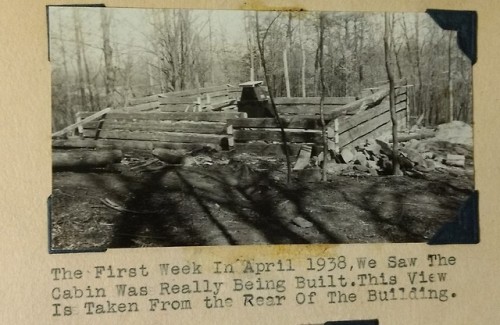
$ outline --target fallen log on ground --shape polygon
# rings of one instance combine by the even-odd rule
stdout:
[[[155,148],[152,153],[152,154],[160,160],[168,164],[175,165],[179,165],[184,163],[185,159],[186,152],[179,150],[173,150],[161,148]]]
[[[413,139],[420,140],[431,138],[435,136],[435,132],[432,130],[421,130],[421,131],[413,133],[406,134],[402,133],[398,134],[398,140],[401,142],[405,142]],[[389,142],[392,143],[392,139],[389,139]]]
[[[121,161],[123,155],[121,150],[66,150],[64,151],[54,151],[52,154],[52,163],[53,169],[59,170],[72,169],[70,170],[99,168],[106,167],[111,164],[116,163]]]

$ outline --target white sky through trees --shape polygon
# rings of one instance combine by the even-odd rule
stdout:
[[[98,94],[97,99],[103,96],[106,72],[103,47],[102,10],[110,13],[109,41],[112,49],[112,63],[115,75],[114,86],[119,101],[125,102],[125,98],[197,87],[226,84],[235,85],[250,80],[252,63],[256,80],[264,80],[256,42],[255,11],[73,7],[51,6],[49,10],[50,57],[52,66],[53,100],[61,111],[78,102],[85,92]],[[422,107],[445,105],[450,52],[455,95],[464,97],[456,102],[457,110],[469,111],[471,84],[471,63],[458,48],[455,31],[443,31],[426,13],[393,13],[391,17],[391,49],[394,53],[396,76],[416,85],[421,93],[418,97]],[[384,13],[358,12],[327,12],[325,21],[324,64],[328,96],[358,96],[361,89],[378,86],[388,80],[384,68]],[[288,71],[292,97],[301,96],[301,87],[305,85],[307,96],[317,96],[318,12],[293,12],[291,21],[288,12],[262,11],[259,15],[259,29],[262,39],[265,33],[265,57],[270,73],[270,86],[277,96],[284,96],[285,91],[283,51],[288,48]],[[75,28],[75,10],[81,22],[81,46],[77,47]],[[290,24],[291,39],[287,36]],[[300,77],[304,70],[305,82]],[[80,73],[77,65],[80,56]],[[253,50],[253,63],[250,57]]]

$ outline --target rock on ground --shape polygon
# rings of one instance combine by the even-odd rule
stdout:
[[[449,123],[439,125],[436,132],[435,138],[439,140],[446,141],[451,143],[455,143],[468,145],[472,145],[472,127],[466,123],[461,121],[454,121]]]

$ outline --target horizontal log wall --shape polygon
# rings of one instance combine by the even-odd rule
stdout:
[[[382,95],[375,94],[378,100],[369,100],[365,98],[358,100],[352,97],[344,98],[329,98],[325,100],[325,113],[327,117],[334,116],[341,116],[327,122],[327,132],[329,147],[336,150],[346,146],[354,146],[370,138],[375,138],[391,131],[392,127],[390,116],[388,97],[379,91]],[[280,123],[285,129],[286,137],[289,144],[288,149],[292,157],[296,157],[302,145],[309,145],[315,148],[321,147],[323,142],[319,112],[319,98],[277,98],[276,102],[280,115]],[[285,151],[282,142],[282,137],[278,122],[273,118],[253,118],[249,119],[229,119],[228,124],[232,126],[236,152],[249,152],[261,155],[283,156]],[[396,110],[400,130],[407,128],[407,110],[408,100],[406,88],[397,88],[396,93]]]
[[[84,129],[101,130],[105,131],[125,129],[131,131],[148,131],[171,132],[184,132],[210,134],[226,134],[226,122],[204,122],[182,121],[141,120],[129,120],[131,121],[123,120],[124,121],[107,119],[102,123],[98,121],[89,123],[84,125]]]
[[[246,113],[232,112],[186,112],[188,113],[180,112],[153,112],[135,113],[114,112],[106,114],[106,119],[125,120],[162,120],[179,121],[183,120],[188,121],[213,122],[225,122],[229,119],[242,118],[247,116]],[[76,115],[82,118],[92,115],[92,112],[81,112]]]
[[[265,156],[278,157],[282,158],[285,157],[285,146],[281,143],[273,143],[271,144],[263,142],[252,142],[248,143],[235,143],[234,148],[235,152],[240,153],[250,153],[261,156]],[[307,145],[313,147],[312,154],[314,156],[322,152],[322,147],[316,144],[305,144],[289,143],[287,146],[288,153],[293,159],[298,156],[299,152],[303,145]]]
[[[320,117],[310,116],[303,117],[301,116],[295,116],[291,117],[284,117],[280,118],[281,124],[284,128],[305,129],[309,129],[314,130],[320,129],[321,125]],[[228,119],[227,123],[235,128],[279,128],[279,125],[275,118],[249,118],[247,119]]]
[[[219,149],[234,145],[235,151],[258,153],[262,155],[284,155],[284,150],[279,123],[273,118],[246,118],[246,113],[230,112],[215,112],[153,111],[141,112],[119,109],[110,112],[98,119],[83,125],[81,129],[84,139],[61,142],[54,142],[54,146],[110,147],[120,149],[144,149],[149,150],[155,147],[178,148],[196,148],[207,146]],[[358,101],[353,97],[325,98],[325,114],[329,115],[329,109],[338,114],[329,116],[341,116],[327,122],[327,133],[330,143],[337,150],[345,146],[356,145],[367,139],[376,137],[391,130],[389,107],[387,98],[375,106],[364,106],[356,110],[343,111],[343,107],[350,107]],[[281,112],[280,124],[284,127],[289,144],[288,149],[292,156],[296,156],[302,144],[317,147],[322,146],[322,134],[319,113],[319,97],[311,98],[277,98],[276,102]],[[215,102],[226,98],[228,91],[227,86],[209,88],[202,91],[194,90],[179,92],[180,97],[169,97],[149,96],[130,103],[145,108],[154,107],[154,100],[164,108],[170,105],[187,105],[192,102],[193,97],[203,93],[206,100]],[[400,130],[408,127],[408,98],[406,88],[397,88],[396,107]],[[92,112],[81,112],[76,115],[80,120],[92,115]]]
[[[156,132],[140,131],[118,130],[101,131],[97,130],[84,130],[84,137],[87,138],[129,140],[156,141],[182,143],[202,143],[221,144],[222,139],[227,138],[225,135],[193,133],[171,132]]]
[[[319,115],[320,113],[319,109],[320,97],[289,98],[285,97],[279,97],[274,99],[278,113],[281,115]],[[324,97],[323,108],[325,114],[331,114],[338,110],[338,108],[355,101],[356,97]]]
[[[249,129],[242,129],[234,130],[234,141],[237,142],[260,141],[273,142],[282,142],[282,137],[281,130],[277,128],[271,129],[259,129],[255,130]],[[322,134],[321,130],[313,130],[291,129],[285,129],[285,132],[287,140],[292,143],[321,143],[322,139]]]
[[[145,150],[150,151],[156,148],[178,149],[191,150],[195,150],[205,148],[212,148],[218,150],[222,150],[221,146],[217,144],[201,143],[184,143],[153,141],[121,140],[111,139],[90,139],[88,138],[82,139],[78,138],[73,138],[61,140],[53,140],[52,147],[56,149],[81,148],[105,148],[120,149],[125,151],[130,150]]]
[[[235,151],[239,153],[251,153],[263,156],[285,157],[285,148],[282,142],[281,130],[277,121],[273,118],[245,118],[243,119],[230,119],[227,121],[228,125],[228,130],[233,130],[234,144]],[[280,118],[281,125],[285,128],[286,137],[288,144],[287,149],[293,161],[297,156],[301,147],[305,145],[315,148],[319,148],[322,143],[322,137],[321,122],[319,116],[310,115],[302,116],[288,116]],[[313,149],[313,152],[319,153],[320,149]],[[329,136],[333,137],[332,129]]]
[[[123,108],[124,111],[146,111],[160,109],[166,112],[178,112],[193,111],[196,104],[203,104],[201,105],[214,104],[219,105],[224,102],[234,101],[238,100],[241,92],[240,88],[227,85],[221,85],[223,86],[218,86],[180,91],[153,95],[137,98],[130,99],[128,107]]]
[[[285,97],[278,97],[274,99],[275,105],[320,105],[320,97],[291,97],[293,98]],[[323,101],[324,105],[345,105],[352,102],[357,99],[354,97],[325,97]]]
[[[164,96],[160,96],[159,101],[159,105],[160,111],[167,112],[190,112],[213,111],[223,110],[226,107],[232,106],[229,109],[236,109],[235,105],[241,91],[239,88],[226,86],[217,86],[215,87],[203,88],[199,89],[168,93]]]
[[[102,117],[83,126],[83,142],[59,143],[59,145],[75,146],[80,145],[87,146],[86,140],[105,140],[112,141],[112,148],[127,149],[132,148],[149,150],[155,143],[161,147],[180,148],[188,149],[206,146],[228,149],[232,144],[232,137],[228,137],[227,125],[226,120],[246,117],[246,113],[230,112],[200,112],[196,113],[170,112],[136,112],[132,113],[118,112],[111,112]],[[80,119],[92,114],[89,112],[82,112],[77,114]],[[93,143],[98,145],[103,143]]]

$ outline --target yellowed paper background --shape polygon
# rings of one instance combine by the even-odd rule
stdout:
[[[347,1],[341,0],[307,1],[105,1],[106,6],[121,7],[164,7],[250,9],[301,8],[305,10],[364,11],[423,11],[428,8],[441,9],[474,10],[478,11],[478,59],[473,72],[474,94],[474,150],[476,186],[480,194],[480,227],[481,243],[477,245],[431,247],[424,244],[317,245],[233,247],[155,248],[113,250],[103,253],[48,255],[47,198],[51,193],[50,98],[50,65],[47,55],[47,34],[46,5],[87,3],[91,1],[31,1],[3,1],[0,13],[0,149],[1,219],[2,223],[0,277],[0,324],[94,323],[119,324],[294,324],[320,323],[331,320],[366,319],[378,318],[381,325],[414,324],[499,324],[500,283],[497,279],[500,268],[500,230],[498,193],[500,176],[499,128],[500,123],[499,86],[500,29],[498,23],[500,4],[496,1]],[[441,304],[432,302],[376,304],[361,303],[264,308],[249,308],[235,307],[225,310],[212,311],[199,309],[193,311],[94,316],[52,317],[51,302],[51,290],[54,285],[50,273],[52,267],[91,268],[96,265],[111,265],[130,267],[187,261],[211,261],[218,259],[231,262],[239,258],[275,259],[291,257],[303,260],[304,257],[325,254],[356,256],[378,256],[425,257],[428,252],[457,256],[457,266],[450,274],[450,282],[459,295],[453,301]],[[140,279],[133,279],[130,283],[142,284]]]

